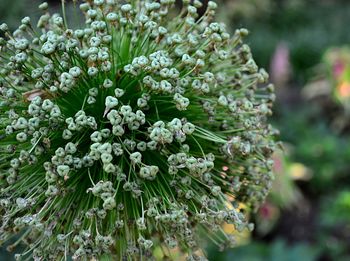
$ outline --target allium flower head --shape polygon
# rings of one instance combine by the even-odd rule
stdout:
[[[221,247],[230,246],[234,239],[221,230],[222,223],[233,224],[238,231],[251,227],[246,218],[246,211],[238,207],[245,203],[246,210],[256,208],[266,195],[272,179],[270,157],[275,145],[272,138],[275,132],[266,122],[274,97],[272,85],[264,85],[268,77],[264,70],[259,70],[252,57],[249,47],[241,42],[247,31],[241,28],[230,37],[223,24],[214,21],[216,3],[209,1],[204,16],[198,17],[197,10],[202,4],[197,0],[192,3],[186,0],[180,13],[176,15],[175,0],[145,1],[89,0],[79,5],[86,22],[80,29],[69,29],[66,15],[50,14],[46,3],[39,6],[43,13],[35,27],[28,18],[23,19],[19,28],[11,35],[5,23],[0,26],[4,36],[0,42],[0,242],[17,239],[10,249],[21,243],[28,245],[24,252],[15,256],[19,259],[32,257],[36,260],[62,260],[70,256],[75,260],[89,260],[109,256],[116,260],[138,260],[151,258],[154,248],[161,245],[166,257],[169,248],[176,248],[187,253],[190,261],[198,258],[193,254],[201,245],[199,238],[202,230]]]

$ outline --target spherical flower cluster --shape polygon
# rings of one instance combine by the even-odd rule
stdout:
[[[0,242],[14,242],[8,249],[15,249],[18,244],[26,245],[25,251],[15,256],[19,260],[30,258],[37,260],[94,260],[109,256],[116,260],[150,260],[156,247],[163,251],[164,260],[168,255],[168,249],[175,248],[186,253],[189,260],[200,260],[195,253],[202,245],[200,238],[203,232],[220,247],[231,246],[235,239],[221,230],[222,223],[232,224],[239,231],[253,227],[247,220],[248,210],[256,208],[265,197],[271,184],[271,155],[275,146],[273,138],[276,132],[267,122],[274,98],[273,87],[267,84],[267,73],[255,65],[249,47],[241,41],[248,31],[239,28],[231,37],[223,25],[214,21],[216,3],[209,1],[204,14],[199,17],[196,10],[203,5],[200,1],[183,0],[181,12],[176,15],[175,0],[145,1],[87,0],[79,6],[86,20],[83,28],[70,29],[65,15],[51,14],[45,2],[38,7],[43,13],[35,29],[29,18],[24,18],[18,29],[11,34],[5,24],[0,25],[3,36],[0,40]]]

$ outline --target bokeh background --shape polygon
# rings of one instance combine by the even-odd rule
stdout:
[[[237,248],[219,253],[212,245],[207,247],[209,260],[218,261],[242,260],[246,261],[323,260],[350,260],[350,28],[350,0],[219,0],[219,9],[218,20],[225,22],[230,32],[242,27],[249,29],[250,34],[245,41],[251,46],[257,64],[267,69],[276,88],[276,102],[272,124],[281,131],[280,139],[283,143],[281,150],[275,153],[275,170],[276,180],[271,194],[258,212],[251,217],[257,224],[254,232],[237,236]],[[34,0],[0,0],[0,22],[6,22],[14,31],[21,18],[28,15],[34,20],[40,15],[36,8],[40,1]],[[12,255],[0,248],[0,261],[13,260]],[[60,0],[50,0],[51,8],[60,11]],[[71,0],[67,0],[68,14],[70,7]],[[233,228],[224,227],[227,231]]]

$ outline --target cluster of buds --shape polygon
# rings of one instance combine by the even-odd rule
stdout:
[[[160,245],[165,259],[169,248],[176,248],[188,254],[188,260],[197,260],[195,253],[202,245],[199,236],[203,230],[221,248],[232,245],[235,240],[220,229],[223,223],[232,224],[239,231],[253,227],[247,220],[247,209],[254,209],[265,199],[272,181],[271,155],[275,147],[273,136],[277,133],[267,122],[274,99],[273,87],[267,84],[268,74],[256,66],[249,48],[241,39],[248,33],[245,29],[238,29],[231,37],[224,25],[214,21],[216,4],[210,0],[203,15],[199,17],[197,9],[203,7],[200,1],[183,0],[182,9],[178,15],[173,11],[175,0],[152,1],[86,0],[79,7],[85,19],[84,27],[71,29],[65,15],[51,14],[46,2],[39,6],[42,14],[35,28],[28,17],[23,19],[18,29],[11,33],[6,24],[1,24],[0,51],[0,242],[8,242],[18,238],[8,249],[15,249],[18,244],[26,245],[23,253],[15,255],[17,259],[52,260],[94,260],[109,256],[117,260],[139,260],[151,258],[155,247]]]

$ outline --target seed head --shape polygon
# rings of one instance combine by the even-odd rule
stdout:
[[[17,234],[27,249],[16,259],[53,260],[64,260],[71,257],[75,260],[93,260],[108,256],[113,259],[138,260],[151,256],[155,245],[160,244],[189,253],[188,260],[202,260],[191,250],[201,247],[200,230],[205,231],[220,248],[232,245],[233,239],[218,228],[224,223],[233,224],[238,231],[252,228],[240,206],[244,205],[253,210],[263,201],[271,185],[271,155],[275,147],[273,137],[276,132],[266,123],[275,97],[271,85],[265,85],[269,75],[255,64],[248,45],[243,44],[243,37],[249,32],[240,28],[231,37],[224,25],[215,21],[214,17],[217,4],[210,0],[201,18],[196,11],[204,5],[199,1],[183,0],[183,11],[174,16],[174,0],[151,1],[86,0],[79,6],[85,20],[83,28],[68,28],[65,15],[50,14],[47,2],[38,6],[43,13],[35,29],[28,17],[23,18],[18,29],[11,35],[6,24],[0,25],[4,38],[0,38],[0,241],[8,242]]]

